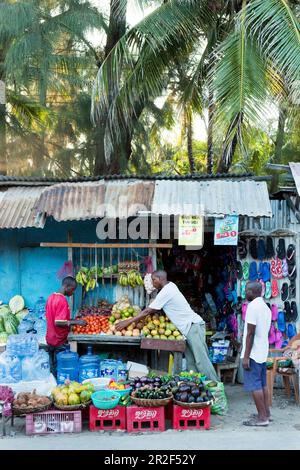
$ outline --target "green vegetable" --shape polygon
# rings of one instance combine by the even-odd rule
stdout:
[[[17,295],[13,297],[12,298],[9,302],[9,306],[12,312],[13,313],[15,314],[19,312],[24,309],[25,305],[25,302],[22,296],[18,295]]]
[[[1,332],[0,335],[0,344],[5,344],[7,343],[8,335],[6,332]]]
[[[0,308],[0,317],[2,317],[2,318],[8,314],[12,312],[11,311],[8,305],[1,305]]]
[[[0,333],[5,332],[4,321],[4,320],[1,316],[0,318]]]
[[[7,314],[4,318],[4,324],[5,330],[7,334],[17,334],[18,332],[18,321],[13,314]]]
[[[29,312],[28,313],[28,309],[24,309],[22,310],[16,314],[17,320],[18,318],[18,320],[20,324],[22,320],[26,317]]]

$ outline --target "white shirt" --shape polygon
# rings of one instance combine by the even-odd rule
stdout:
[[[167,316],[183,335],[187,336],[192,323],[196,323],[205,324],[202,318],[192,310],[186,299],[175,284],[172,282],[168,282],[159,292],[154,300],[148,307],[157,310],[163,309]]]
[[[250,354],[250,358],[258,363],[262,363],[266,362],[268,356],[269,346],[268,336],[271,323],[271,312],[261,296],[249,303],[246,314],[243,337],[243,346],[241,356],[242,359],[245,353],[246,345],[247,327],[248,323],[256,326],[254,338],[252,348]]]

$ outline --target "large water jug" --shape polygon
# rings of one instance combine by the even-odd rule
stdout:
[[[57,384],[63,384],[67,378],[74,381],[78,381],[78,354],[70,351],[70,347],[71,346],[67,345],[65,350],[57,354]]]
[[[22,361],[22,380],[25,381],[33,381],[39,379],[37,378],[37,374],[36,367],[37,359],[36,355],[34,356],[24,357]]]
[[[83,380],[95,378],[100,376],[100,360],[98,356],[93,354],[91,345],[90,347],[89,345],[87,349],[87,354],[80,357],[79,362],[79,381],[82,382]]]
[[[50,375],[49,354],[44,350],[39,350],[39,351],[35,357],[36,357],[36,374],[37,380],[41,380],[48,379]]]
[[[41,295],[35,305],[34,311],[35,309],[35,316],[38,318],[45,318],[46,302],[44,298]]]
[[[35,329],[37,332],[37,339],[40,344],[46,344],[46,338],[45,340],[47,328],[47,324],[45,320],[46,319],[39,318],[35,323]]]

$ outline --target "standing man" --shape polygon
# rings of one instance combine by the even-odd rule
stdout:
[[[168,282],[166,271],[155,271],[152,275],[153,286],[159,291],[156,297],[147,308],[140,313],[137,317],[120,322],[116,325],[116,329],[120,331],[124,328],[126,328],[133,322],[137,322],[149,315],[159,313],[160,309],[164,311],[168,317],[187,340],[187,344],[185,354],[187,362],[187,368],[196,372],[200,372],[206,375],[209,380],[219,381],[218,377],[208,355],[208,350],[205,338],[205,323],[201,317],[192,310],[186,299],[173,282]]]
[[[48,299],[46,305],[46,316],[47,326],[46,341],[48,346],[47,350],[49,354],[51,372],[56,378],[57,368],[57,359],[56,357],[57,353],[63,351],[66,345],[70,326],[75,325],[85,326],[86,322],[83,320],[71,320],[70,311],[67,299],[65,298],[73,295],[77,287],[77,281],[72,277],[67,277],[62,280],[62,285],[59,292],[51,294]]]
[[[248,426],[267,426],[269,423],[270,415],[266,374],[266,361],[268,356],[269,346],[268,336],[271,323],[271,312],[261,296],[262,290],[261,282],[248,282],[246,289],[246,297],[249,302],[246,314],[243,338],[243,346],[241,356],[243,360],[244,376],[244,387],[246,391],[251,392],[258,414],[242,424]]]

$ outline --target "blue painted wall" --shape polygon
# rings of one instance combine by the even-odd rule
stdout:
[[[76,222],[60,223],[48,218],[44,229],[36,229],[32,228],[24,229],[0,230],[0,273],[1,277],[0,288],[0,299],[6,304],[13,295],[20,294],[25,298],[26,306],[33,307],[39,296],[46,298],[53,292],[60,288],[60,281],[57,277],[57,273],[67,259],[67,249],[61,248],[42,248],[36,245],[42,242],[66,242],[69,230],[72,234],[73,242],[92,243],[100,242],[96,235],[97,220]],[[99,288],[101,297],[113,302],[115,298],[115,283],[112,287],[108,280],[103,287],[102,283]],[[84,250],[83,264],[94,264],[89,262],[94,258],[93,251]],[[81,304],[81,289],[77,289],[75,297],[75,308]],[[95,303],[95,293],[91,293],[86,303]],[[123,257],[129,256],[129,252],[124,250]],[[146,250],[139,251],[143,256],[147,254]],[[104,264],[109,265],[111,260],[106,259]],[[112,263],[118,263],[115,255]],[[101,266],[101,260],[97,261]]]

